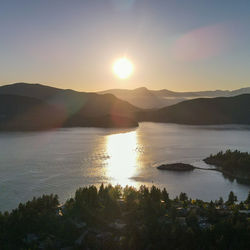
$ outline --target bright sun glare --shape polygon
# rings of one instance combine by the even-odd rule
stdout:
[[[135,176],[138,171],[138,160],[140,152],[136,149],[138,148],[137,135],[135,131],[125,133],[113,134],[106,137],[106,150],[108,157],[106,164],[107,164],[106,175],[110,178],[110,182],[114,184],[114,185],[118,183],[122,186],[131,185],[136,185],[135,181],[131,178]]]
[[[131,61],[124,57],[116,60],[113,65],[113,71],[119,78],[124,79],[128,78],[132,73],[133,71],[133,65]]]

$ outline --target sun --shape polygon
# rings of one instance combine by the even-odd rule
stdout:
[[[113,70],[114,74],[118,76],[119,78],[124,79],[128,78],[132,73],[134,68],[132,62],[125,57],[124,57],[116,60],[113,65]]]

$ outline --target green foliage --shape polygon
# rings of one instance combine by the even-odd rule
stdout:
[[[41,246],[45,249],[60,249],[66,247],[73,247],[73,249],[114,249],[118,250],[133,249],[240,249],[249,249],[250,221],[248,215],[239,213],[239,209],[246,208],[250,199],[250,193],[244,203],[236,204],[237,197],[231,191],[226,206],[222,198],[215,202],[205,202],[201,200],[189,200],[186,193],[181,193],[176,199],[171,200],[166,189],[161,190],[154,186],[150,188],[142,185],[138,190],[133,187],[126,187],[107,185],[101,185],[99,189],[94,186],[80,188],[75,192],[75,196],[67,201],[63,206],[59,206],[58,197],[54,195],[45,195],[21,205],[9,213],[0,213],[0,243],[1,249],[37,249]],[[221,206],[220,210],[216,206]],[[84,240],[80,242],[82,236]]]
[[[228,205],[233,205],[237,200],[237,195],[236,197],[232,191],[231,191],[228,197],[228,199],[226,203]]]
[[[182,201],[183,201],[183,202],[188,200],[188,198],[186,193],[181,192],[179,196],[179,200]]]
[[[247,152],[241,152],[237,150],[233,151],[229,150],[224,151],[226,152],[221,151],[218,153],[214,155],[210,155],[207,159],[203,160],[209,164],[211,164],[222,167],[222,168],[231,169],[229,168],[245,169],[245,168],[249,170],[250,168],[250,154]]]
[[[246,201],[245,199],[245,204],[250,205],[250,190],[247,197]]]

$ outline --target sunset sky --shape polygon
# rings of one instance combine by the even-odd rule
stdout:
[[[250,0],[244,0],[109,0],[2,0],[0,4],[0,85],[18,82],[41,83],[62,88],[70,88],[83,91],[94,91],[112,88],[135,88],[143,86],[152,89],[168,89],[177,91],[219,89],[233,89],[250,86]],[[132,75],[126,79],[121,79],[113,73],[112,66],[115,60],[124,56],[130,60],[134,66]]]

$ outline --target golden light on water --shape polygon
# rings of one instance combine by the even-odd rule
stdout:
[[[132,73],[134,68],[132,62],[125,57],[124,57],[116,60],[113,65],[113,71],[115,75],[122,79],[125,79],[129,77]]]
[[[110,135],[106,137],[106,152],[109,157],[106,161],[106,176],[111,179],[111,184],[119,184],[122,186],[131,185],[135,185],[135,181],[130,177],[134,177],[138,171],[138,161],[139,153],[137,149],[137,138],[136,131],[132,131],[132,132],[116,134]]]

